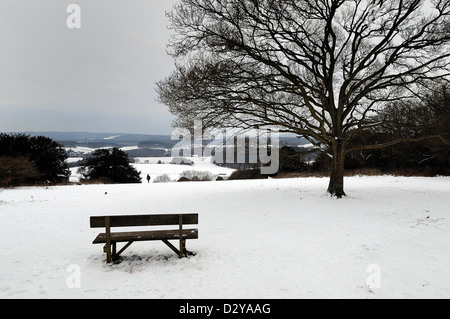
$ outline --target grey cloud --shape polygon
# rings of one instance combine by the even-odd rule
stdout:
[[[65,1],[53,0],[28,1],[22,0],[2,0],[0,4],[0,114],[0,131],[49,130],[78,131],[77,130],[141,133],[170,134],[172,117],[165,107],[156,102],[155,83],[170,73],[174,63],[165,51],[170,34],[166,27],[168,23],[164,12],[170,10],[176,0],[130,0],[126,1],[106,0]],[[71,3],[77,3],[81,8],[81,29],[69,29],[66,25],[66,8]]]

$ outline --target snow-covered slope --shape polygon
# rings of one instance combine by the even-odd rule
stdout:
[[[227,178],[236,170],[225,167],[221,167],[213,163],[211,157],[191,157],[186,158],[194,164],[190,165],[169,164],[173,161],[173,157],[164,157],[160,158],[156,157],[154,158],[137,158],[138,163],[131,164],[141,173],[142,180],[144,181],[147,174],[149,174],[153,181],[159,176],[165,174],[169,175],[170,178],[175,181],[179,179],[181,174],[185,171],[193,170],[196,171],[206,171],[215,176],[220,176]],[[156,164],[160,161],[161,164]]]
[[[319,178],[268,180],[119,185],[92,185],[40,188],[32,187],[0,190],[0,220],[2,239],[0,254],[0,298],[450,298],[450,178],[402,178],[386,177],[354,177],[345,179],[349,198],[337,200],[324,196],[328,180]],[[89,217],[93,215],[123,214],[176,213],[179,212],[199,212],[199,239],[187,241],[188,248],[197,255],[180,261],[163,243],[155,242],[134,243],[124,254],[124,259],[120,264],[106,265],[102,247],[91,243],[99,230],[89,228]]]
[[[220,176],[226,179],[236,170],[225,167],[221,167],[213,163],[211,157],[190,157],[186,159],[190,160],[194,165],[187,165],[171,164],[173,160],[173,157],[146,157],[144,158],[135,158],[136,162],[132,164],[141,174],[142,181],[146,181],[147,174],[151,175],[151,183],[160,175],[167,174],[171,180],[176,181],[179,179],[181,174],[185,171],[193,170],[196,171],[206,171],[217,177]],[[80,176],[77,172],[79,167],[72,167],[70,181],[75,182],[79,181]]]

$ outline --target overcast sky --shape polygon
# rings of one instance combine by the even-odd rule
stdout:
[[[173,69],[173,60],[165,53],[170,33],[165,12],[171,10],[176,0],[49,0],[0,0],[0,132],[37,131],[77,131],[156,134],[170,134],[173,117],[164,106],[156,102],[155,83],[170,74]],[[69,29],[66,22],[71,13],[66,12],[68,4],[78,4],[81,9],[81,29]]]

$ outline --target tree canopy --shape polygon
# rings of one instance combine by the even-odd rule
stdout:
[[[56,183],[64,181],[68,179],[70,175],[70,171],[66,162],[67,156],[63,146],[47,137],[41,136],[36,136],[32,137],[25,134],[8,134],[0,133],[0,155],[1,161],[0,174],[5,186],[13,186],[18,184],[27,183],[43,182]]]
[[[85,179],[97,181],[98,180],[103,180],[107,182],[118,183],[140,183],[141,181],[140,173],[133,167],[130,164],[127,153],[114,147],[112,150],[104,149],[99,149],[93,152],[91,156],[87,158],[83,166],[79,170],[83,177]]]
[[[181,0],[169,15],[175,34],[170,42],[170,53],[176,61],[176,71],[158,83],[159,98],[176,116],[175,126],[192,127],[194,120],[203,120],[203,127],[276,127],[282,132],[294,133],[304,137],[330,154],[333,159],[328,192],[338,197],[344,196],[343,172],[345,156],[349,150],[379,148],[381,143],[358,145],[360,135],[379,126],[400,125],[390,120],[383,120],[376,114],[390,102],[414,100],[426,90],[447,81],[450,74],[450,2],[442,0],[281,0]],[[386,146],[414,139],[402,137],[388,142]],[[441,136],[428,136],[439,140],[449,143]]]

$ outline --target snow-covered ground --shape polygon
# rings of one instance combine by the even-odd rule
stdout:
[[[118,185],[90,185],[41,188],[33,187],[0,190],[0,219],[2,242],[0,253],[0,298],[321,298],[450,298],[450,178],[404,178],[384,176],[380,177],[352,177],[346,179],[347,198],[338,200],[324,196],[328,181],[324,178],[274,179],[264,180]],[[124,254],[124,259],[120,264],[106,265],[102,245],[93,245],[92,241],[100,230],[89,228],[89,217],[93,215],[125,214],[174,213],[199,212],[199,239],[187,241],[187,248],[197,255],[180,260],[161,242],[134,243]]]
[[[136,158],[137,163],[132,164],[141,174],[142,180],[145,181],[145,177],[149,174],[153,182],[159,175],[167,174],[174,181],[178,180],[183,172],[192,170],[197,171],[206,171],[215,176],[221,176],[224,178],[228,178],[235,170],[230,168],[217,166],[213,163],[211,157],[192,157],[186,158],[194,164],[192,165],[169,164],[173,161],[173,157],[151,157],[147,158]],[[162,164],[157,164],[159,162]]]

